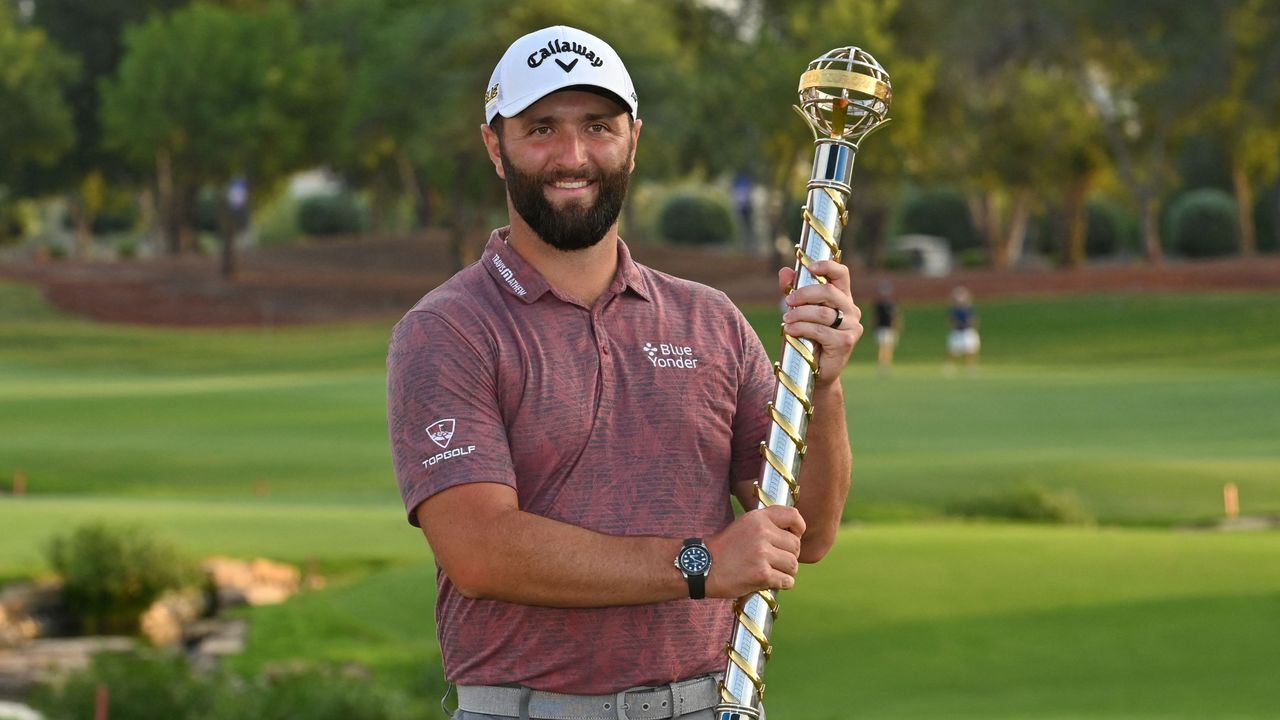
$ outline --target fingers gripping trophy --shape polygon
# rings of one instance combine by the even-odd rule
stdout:
[[[889,75],[871,55],[855,46],[834,49],[811,62],[799,81],[799,111],[815,135],[815,160],[808,186],[800,239],[796,247],[796,278],[793,290],[827,280],[808,271],[810,264],[829,259],[840,261],[840,237],[848,219],[847,203],[853,164],[861,139],[886,122],[892,95]],[[805,438],[813,407],[811,399],[819,368],[813,342],[785,335],[782,359],[774,367],[777,384],[774,399],[767,407],[772,421],[768,438],[760,445],[764,461],[761,479],[756,483],[759,508],[782,503],[793,507],[798,497],[800,465],[806,450]],[[735,605],[736,621],[727,650],[729,660],[715,713],[716,720],[759,720],[764,689],[763,668],[773,649],[768,639],[779,607],[775,590],[761,590],[738,600]]]

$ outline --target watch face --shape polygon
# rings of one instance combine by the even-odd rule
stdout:
[[[681,570],[685,573],[691,575],[704,575],[709,568],[711,558],[705,547],[695,545],[683,548],[678,557]]]

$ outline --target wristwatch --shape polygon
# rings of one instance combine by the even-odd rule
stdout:
[[[705,599],[705,581],[710,569],[712,560],[710,552],[701,538],[690,538],[685,540],[675,560],[675,565],[681,572],[688,584],[690,599]]]

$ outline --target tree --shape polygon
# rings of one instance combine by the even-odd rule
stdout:
[[[1256,228],[1253,221],[1254,191],[1280,177],[1280,124],[1275,119],[1280,116],[1280,85],[1276,82],[1280,72],[1280,11],[1275,4],[1257,0],[1241,0],[1230,5],[1225,13],[1223,38],[1227,44],[1227,67],[1223,68],[1227,80],[1220,95],[1207,108],[1205,126],[1225,139],[1230,160],[1232,184],[1239,215],[1239,248],[1243,255],[1254,255],[1257,250]]]
[[[174,250],[190,249],[193,234],[190,219],[199,188],[209,186],[218,191],[222,229],[222,271],[226,276],[235,273],[235,235],[231,207],[224,191],[233,178],[243,178],[253,187],[268,187],[316,157],[329,132],[324,110],[337,104],[333,79],[343,77],[336,48],[306,45],[297,16],[286,6],[274,3],[262,9],[235,11],[199,2],[165,17],[155,17],[125,33],[126,53],[115,76],[103,84],[103,120],[109,142],[137,162],[154,162],[158,189],[158,206]]]
[[[1207,29],[1221,26],[1221,3],[1168,3],[1157,0],[1140,0],[1119,4],[1099,0],[1086,3],[1067,3],[1073,26],[1081,29],[1078,41],[1082,82],[1091,101],[1103,120],[1103,130],[1119,175],[1137,204],[1145,255],[1150,262],[1159,263],[1163,257],[1160,229],[1161,196],[1174,179],[1170,155],[1179,138],[1195,129],[1220,83],[1220,69],[1225,65],[1221,43],[1206,43]]]
[[[407,156],[406,143],[415,130],[425,104],[418,93],[405,91],[423,79],[409,52],[393,34],[422,30],[424,25],[409,17],[413,0],[334,0],[309,8],[302,16],[306,35],[310,41],[339,47],[343,65],[351,69],[341,108],[333,118],[335,132],[325,161],[349,184],[368,190],[372,198],[371,229],[376,233],[384,232],[389,209],[400,194],[407,194],[413,204],[416,224],[423,228],[431,222],[434,211],[430,191]],[[428,20],[424,28],[432,28],[436,23]]]
[[[1091,184],[1106,162],[1099,149],[1098,122],[1081,93],[1071,48],[1072,29],[1055,3],[987,2],[979,5],[917,0],[905,3],[900,23],[902,40],[913,53],[927,53],[937,71],[928,95],[915,110],[923,116],[917,141],[907,149],[912,176],[923,181],[954,186],[965,190],[975,226],[982,233],[990,262],[999,268],[1019,262],[1033,212],[1050,207],[1062,207],[1068,263],[1082,260],[1087,217],[1084,211]]]
[[[714,106],[706,106],[701,116],[710,130],[741,145],[752,155],[772,195],[780,200],[770,211],[770,236],[794,238],[800,228],[789,226],[794,213],[787,211],[801,201],[813,162],[813,137],[794,112],[798,79],[813,59],[834,48],[855,45],[871,53],[890,72],[891,80],[912,69],[896,51],[889,25],[899,4],[893,0],[832,3],[809,1],[757,0],[745,3],[751,23],[739,40],[740,46],[727,62],[715,57],[707,58],[700,75],[721,77],[723,98]],[[887,215],[888,195],[879,178],[889,176],[866,170],[892,170],[890,164],[868,158],[893,154],[882,144],[886,139],[877,133],[875,153],[860,153],[855,180],[858,189],[852,195],[854,223],[862,222],[869,235],[878,235],[879,219]],[[855,232],[843,233],[842,244],[846,250],[853,246]],[[908,106],[915,88],[907,86]],[[895,108],[899,100],[895,81]]]
[[[32,190],[21,179],[30,166],[48,166],[58,161],[72,145],[74,138],[71,111],[63,97],[63,88],[75,78],[77,70],[75,61],[53,45],[41,29],[20,27],[12,6],[6,2],[0,2],[0,109],[0,191],[0,205],[11,195],[26,194]],[[6,229],[0,223],[0,240]]]
[[[144,20],[149,14],[169,10],[187,0],[97,0],[87,3],[77,0],[40,0],[34,4],[33,23],[46,31],[53,41],[75,54],[82,71],[65,89],[65,97],[72,111],[75,139],[74,145],[61,161],[40,175],[38,182],[42,189],[67,193],[72,218],[76,227],[76,254],[83,257],[88,253],[92,227],[105,202],[108,185],[137,183],[129,168],[103,146],[100,116],[99,82],[114,71],[122,54],[121,35],[126,25]]]
[[[354,68],[348,103],[341,119],[337,160],[345,176],[374,184],[376,196],[385,192],[394,177],[402,192],[413,200],[420,224],[429,220],[448,227],[457,268],[472,260],[473,250],[467,241],[479,224],[504,208],[502,192],[480,139],[480,126],[484,121],[481,98],[494,66],[511,41],[542,26],[568,23],[603,37],[626,59],[641,99],[641,117],[654,119],[655,132],[681,133],[681,124],[669,109],[676,104],[668,90],[678,86],[684,66],[679,46],[671,35],[670,3],[597,3],[584,0],[536,0],[515,4],[489,0],[443,0],[426,5],[389,0],[372,3],[371,17],[350,22],[360,30],[346,33],[348,61]],[[660,171],[679,150],[646,132],[638,163],[642,173]],[[353,11],[340,2],[325,8],[315,22],[319,38],[344,34],[335,19]]]

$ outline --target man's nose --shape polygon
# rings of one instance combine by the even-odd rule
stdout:
[[[560,141],[557,146],[556,161],[558,165],[568,168],[578,168],[585,164],[587,157],[585,141],[577,133],[565,133],[560,136]]]

